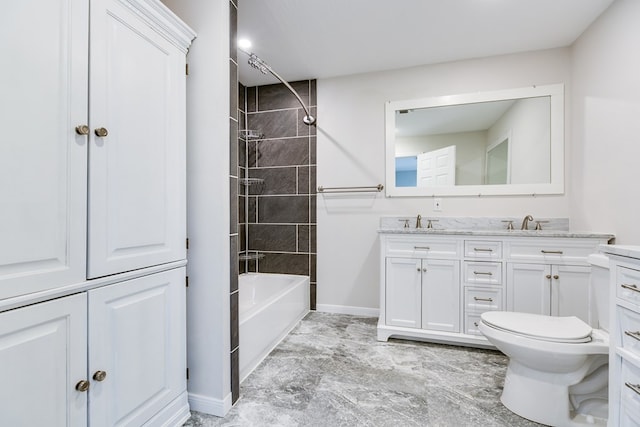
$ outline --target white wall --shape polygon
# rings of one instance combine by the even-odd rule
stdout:
[[[324,186],[347,186],[384,184],[385,169],[384,150],[384,105],[386,101],[559,83],[565,83],[565,97],[570,93],[570,52],[568,48],[463,61],[384,72],[318,80],[317,183]],[[377,232],[379,217],[384,215],[463,216],[514,216],[569,217],[569,199],[568,195],[527,197],[461,197],[443,198],[443,211],[434,214],[432,198],[385,198],[383,192],[376,195],[318,196],[317,242],[318,246],[317,285],[318,310],[375,314],[378,306],[379,269],[379,248]],[[570,132],[566,133],[568,151],[570,148]]]
[[[489,144],[501,139],[509,132],[511,136],[509,146],[511,161],[511,183],[516,184],[541,183],[549,183],[551,178],[551,169],[550,165],[551,153],[551,144],[550,140],[551,132],[550,101],[548,97],[538,97],[540,98],[521,99],[514,103],[509,109],[488,131]]]
[[[188,234],[190,241],[187,268],[190,286],[187,290],[188,362],[190,377],[188,382],[189,400],[192,409],[221,416],[231,408],[230,371],[230,342],[229,283],[230,271],[229,226],[229,92],[229,6],[227,1],[191,0],[162,0],[197,33],[188,55],[190,74],[187,79],[187,134]]]
[[[569,181],[569,190],[572,194],[570,208],[572,223],[581,229],[616,233],[616,242],[622,244],[640,244],[640,228],[639,224],[640,202],[638,187],[640,182],[640,60],[639,50],[640,34],[640,2],[636,0],[617,0],[578,40],[573,46],[572,70],[573,91],[571,100],[573,113],[571,122],[575,148],[570,159],[572,166]]]

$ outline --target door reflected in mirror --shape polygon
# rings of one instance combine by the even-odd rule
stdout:
[[[555,194],[563,192],[563,85],[548,86],[414,100],[389,102],[387,106],[387,196],[490,194]]]

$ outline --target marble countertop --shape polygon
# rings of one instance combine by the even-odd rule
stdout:
[[[588,232],[570,230],[569,218],[537,218],[529,221],[530,230],[520,230],[521,219],[511,217],[443,217],[421,216],[422,228],[416,228],[417,218],[405,216],[389,216],[380,218],[378,233],[386,234],[447,235],[469,236],[510,237],[572,238],[591,238],[611,240],[616,236],[609,233]],[[512,223],[514,230],[507,230],[507,223]],[[535,230],[536,225],[542,226],[543,230]],[[431,222],[432,228],[427,228]]]
[[[451,235],[474,236],[531,237],[562,238],[597,238],[610,240],[615,237],[613,234],[556,230],[475,230],[453,229],[428,229],[424,228],[418,229],[412,227],[410,228],[398,228],[378,229],[379,234],[403,234],[426,235]],[[637,248],[638,257],[640,257],[640,247]]]

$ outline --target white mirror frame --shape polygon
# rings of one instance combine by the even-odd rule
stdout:
[[[385,188],[387,197],[479,196],[490,195],[529,195],[564,194],[564,84],[556,84],[487,92],[483,92],[397,101],[389,101],[385,104],[386,134],[385,142],[386,180]],[[550,96],[551,133],[550,138],[550,183],[525,184],[485,185],[466,185],[434,187],[395,187],[395,127],[396,111],[414,109],[465,104],[543,96]]]

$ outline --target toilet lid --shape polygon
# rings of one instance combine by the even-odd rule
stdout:
[[[526,313],[512,312],[490,311],[482,314],[481,319],[487,325],[494,328],[527,337],[547,341],[569,343],[582,343],[591,341],[591,336],[592,328],[587,324],[575,316],[565,317],[559,317]]]

